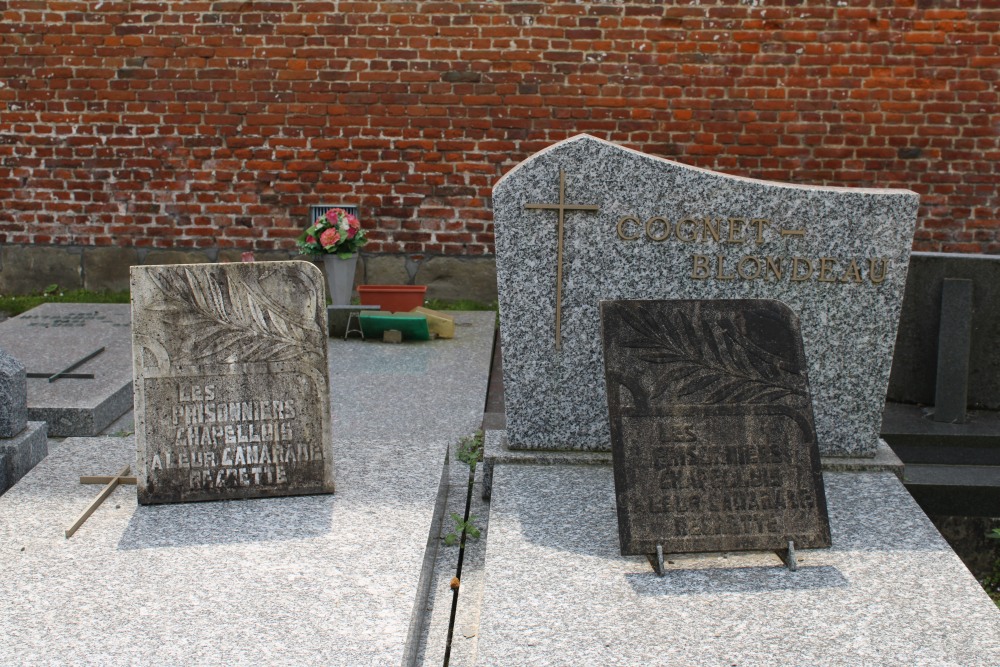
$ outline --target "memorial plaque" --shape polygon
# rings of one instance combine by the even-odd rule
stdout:
[[[600,305],[620,542],[623,555],[651,554],[661,545],[665,553],[785,549],[792,540],[797,548],[830,547],[830,534],[799,321],[787,306],[772,300],[603,301]]]
[[[142,504],[326,493],[334,492],[330,426],[325,295],[321,272],[309,262],[286,262],[133,267],[131,274],[138,498]]]

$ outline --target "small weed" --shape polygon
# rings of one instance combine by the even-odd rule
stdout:
[[[483,447],[483,431],[477,431],[474,435],[463,437],[460,441],[457,453],[458,459],[469,466],[470,470],[474,471],[478,461],[482,459]]]
[[[458,513],[451,513],[450,515],[454,522],[455,528],[453,532],[449,532],[444,538],[446,545],[453,546],[460,543],[464,544],[465,536],[471,537],[477,540],[481,535],[481,531],[473,524],[477,517],[471,514],[466,522]]]
[[[497,301],[486,303],[468,299],[452,300],[428,299],[425,302],[425,307],[434,310],[451,310],[474,311],[482,311],[497,310]]]
[[[474,473],[477,462],[482,459],[484,435],[481,429],[474,434],[460,439],[456,455],[459,460],[469,466],[469,494],[474,483]],[[444,538],[446,545],[451,546],[458,544],[464,545],[467,537],[478,539],[481,534],[480,529],[474,525],[476,515],[470,515],[466,521],[458,513],[450,513],[455,525],[454,531],[448,533]]]

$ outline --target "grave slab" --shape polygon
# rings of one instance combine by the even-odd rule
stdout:
[[[0,500],[0,558],[5,570],[0,592],[0,664],[183,664],[406,665],[416,653],[430,565],[437,554],[430,536],[447,447],[479,427],[486,390],[494,324],[494,313],[456,313],[456,339],[390,347],[356,340],[328,340],[337,487],[335,494],[184,504],[137,506],[135,487],[120,487],[68,541],[61,532],[98,492],[77,482],[80,475],[108,474],[135,460],[134,438],[69,438]]]
[[[753,180],[704,170],[650,156],[583,134],[550,146],[509,171],[494,187],[493,196],[507,426],[512,449],[610,450],[597,312],[601,299],[774,299],[784,302],[799,316],[805,344],[820,453],[827,456],[873,456],[877,448],[879,420],[888,378],[919,197],[912,191],[814,187]]]
[[[132,408],[132,369],[130,327],[130,307],[126,304],[63,304],[47,303],[0,323],[0,347],[20,361],[27,371],[27,419],[47,422],[49,436],[97,435],[113,421]],[[72,366],[102,348],[101,352],[70,371],[68,376],[49,382],[47,377],[31,377],[30,374],[55,374]]]
[[[799,571],[790,573],[772,552],[669,556],[665,578],[656,576],[645,557],[620,557],[611,467],[506,465],[496,468],[486,550],[486,570],[476,665],[741,665],[842,665],[955,666],[994,665],[1000,650],[1000,613],[893,474],[824,472],[832,534],[832,548],[798,551]]]

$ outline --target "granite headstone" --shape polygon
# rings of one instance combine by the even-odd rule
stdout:
[[[27,421],[27,381],[25,368],[19,361],[4,350],[0,349],[0,495],[22,477],[48,454],[47,426],[45,422]]]
[[[11,438],[22,432],[27,423],[27,381],[25,368],[19,361],[5,351],[0,349],[0,438]]]
[[[288,262],[133,267],[131,274],[138,497],[142,504],[334,492],[329,405],[326,316],[322,273],[310,263]]]
[[[508,442],[512,449],[609,450],[610,446],[599,332],[598,301],[624,299],[776,299],[788,304],[800,319],[813,395],[818,444],[823,455],[872,456],[875,452],[919,197],[911,191],[813,187],[760,181],[717,173],[664,160],[582,134],[551,146],[512,169],[494,186],[493,197]]]
[[[830,534],[803,349],[797,319],[788,307],[773,300],[719,300],[711,301],[605,301],[600,304],[620,543],[623,555],[651,554],[660,546],[667,552],[690,552],[785,549],[790,540],[803,549],[830,546]]]

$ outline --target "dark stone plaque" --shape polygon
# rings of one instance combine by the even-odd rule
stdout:
[[[793,312],[781,302],[764,300],[601,301],[601,317],[620,541],[623,555],[652,554],[660,544],[666,553],[785,549],[791,539],[797,548],[829,547],[830,533],[799,322]]]
[[[258,263],[132,267],[132,282],[138,499],[144,504],[334,492],[330,429],[326,323],[322,276],[317,268],[306,262]]]

